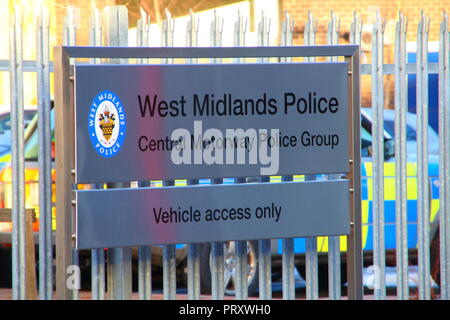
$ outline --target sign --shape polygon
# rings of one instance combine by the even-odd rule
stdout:
[[[330,181],[294,182],[277,183],[153,188],[121,189],[77,191],[77,248],[82,249],[200,242],[298,237],[344,235],[350,234],[349,215],[349,185],[347,179]]]
[[[144,180],[235,177],[348,172],[348,63],[320,63],[276,64],[167,65],[76,65],[75,72],[76,183],[110,182]]]

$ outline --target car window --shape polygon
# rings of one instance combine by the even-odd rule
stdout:
[[[390,120],[385,120],[384,123],[385,130],[393,137],[395,137],[395,125],[394,121]],[[416,141],[416,130],[412,127],[408,125],[407,124],[406,131],[406,137],[407,141]]]

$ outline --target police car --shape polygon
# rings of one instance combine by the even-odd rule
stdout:
[[[373,235],[373,222],[372,203],[373,197],[372,186],[373,174],[372,151],[372,110],[368,108],[361,108],[361,149],[362,161],[361,165],[362,217],[362,234],[365,266],[372,265]],[[395,227],[395,187],[394,122],[395,112],[391,110],[384,110],[384,181],[385,233],[386,265],[395,265],[396,232]],[[417,265],[417,167],[416,114],[407,112],[407,208],[409,263],[413,265]],[[435,281],[439,284],[439,223],[438,219],[439,205],[439,182],[438,161],[439,143],[437,133],[429,126],[428,132],[429,146],[430,227],[431,246],[430,250],[432,275]],[[250,295],[255,294],[258,288],[258,241],[248,241],[248,287]],[[225,243],[225,285],[227,294],[234,294],[234,268],[235,264],[234,243]],[[318,237],[317,241],[320,281],[319,285],[327,286],[327,267],[328,237]],[[273,281],[281,277],[282,239],[272,240],[272,259]],[[305,239],[294,239],[295,262],[300,275],[305,276]],[[343,235],[340,240],[342,271],[342,283],[346,283],[345,261],[346,239]],[[209,256],[210,248],[209,244],[204,244],[202,251],[202,270],[210,271]],[[205,293],[210,292],[211,286],[211,281],[209,277],[202,277],[202,288]],[[294,181],[304,181],[304,176],[294,176]],[[282,177],[271,177],[271,182],[280,182]],[[227,179],[224,183],[233,183],[233,179]]]

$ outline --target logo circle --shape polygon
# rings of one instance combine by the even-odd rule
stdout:
[[[88,130],[91,142],[94,148],[99,155],[105,158],[109,158],[114,156],[118,153],[122,146],[126,135],[126,116],[123,104],[118,96],[111,91],[105,90],[97,94],[91,102],[88,118]]]

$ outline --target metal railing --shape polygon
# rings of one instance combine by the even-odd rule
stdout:
[[[450,70],[448,16],[444,13],[439,32],[439,63],[428,63],[428,44],[429,20],[422,12],[417,31],[417,63],[406,63],[407,18],[400,14],[395,29],[394,64],[384,64],[384,24],[378,12],[372,31],[371,64],[360,64],[361,75],[368,75],[372,78],[373,146],[373,263],[376,267],[377,286],[374,291],[376,300],[386,298],[385,265],[384,148],[383,110],[386,109],[384,75],[394,75],[395,89],[395,202],[397,295],[398,299],[408,299],[410,294],[408,268],[408,234],[406,132],[407,92],[407,75],[417,74],[417,174],[418,290],[420,299],[430,299],[430,213],[428,165],[428,74],[439,74],[439,210],[440,294],[442,299],[449,299],[450,288]],[[54,69],[49,57],[49,13],[43,9],[37,15],[36,25],[37,61],[23,61],[22,18],[18,9],[12,17],[10,31],[10,60],[0,60],[0,71],[9,72],[11,81],[11,132],[13,187],[12,274],[14,299],[24,299],[26,295],[25,266],[25,173],[23,110],[23,72],[36,72],[38,93],[39,175],[39,295],[41,299],[53,299],[53,266],[51,172],[50,74]],[[109,249],[105,258],[105,250],[95,249],[91,250],[92,299],[131,299],[131,248],[126,248]],[[128,21],[125,7],[108,7],[101,13],[94,7],[90,27],[90,46],[128,46]],[[328,237],[329,299],[341,299],[340,237]],[[263,300],[272,298],[271,267],[271,242],[261,239],[258,243],[259,295]],[[295,256],[293,239],[283,239],[282,257],[283,299],[295,299]],[[319,295],[317,238],[308,238],[306,242],[306,299],[317,299]],[[230,279],[224,279],[224,243],[211,243],[212,299],[223,299],[226,282]],[[138,278],[140,299],[152,299],[152,247],[138,247]],[[191,243],[188,247],[187,262],[188,296],[191,300],[200,298],[200,246]],[[176,299],[176,275],[175,246],[167,245],[163,247],[163,287],[164,299]],[[247,299],[247,244],[241,241],[236,243],[236,299]],[[141,9],[141,16],[137,24],[137,46],[148,46],[151,35],[149,16]],[[77,31],[74,16],[74,8],[69,8],[64,27],[64,45],[74,45]],[[196,47],[198,42],[199,19],[191,12],[186,28],[186,47]],[[223,19],[216,12],[210,26],[210,46],[217,47],[222,45]],[[161,30],[161,47],[173,46],[174,20],[167,11]],[[247,20],[238,12],[233,32],[235,46],[245,46]],[[257,30],[258,46],[269,46],[270,20],[262,13]],[[317,21],[309,12],[304,34],[304,45],[316,45]],[[293,21],[287,13],[282,26],[280,46],[292,46]],[[339,19],[332,13],[328,26],[327,45],[338,44],[340,25]],[[350,29],[350,43],[361,45],[362,20],[356,13]],[[70,258],[75,265],[78,258],[78,253],[74,250]],[[78,286],[74,286],[72,298],[79,299]],[[149,181],[139,181],[137,186],[151,186]],[[259,63],[270,62],[271,58],[259,58]],[[164,181],[163,186],[173,185],[175,181]],[[188,185],[199,184],[198,180],[189,180]],[[161,63],[173,63],[172,59],[162,59]],[[197,59],[186,59],[186,63],[197,63]],[[291,58],[280,58],[281,62],[291,62]],[[213,184],[223,183],[222,179],[214,179]],[[282,177],[283,181],[291,181],[293,177]],[[214,58],[211,63],[221,63],[220,59]],[[90,63],[102,63],[97,57]],[[146,59],[139,59],[137,63],[147,63]],[[238,179],[236,183],[245,183],[246,179]],[[244,60],[236,59],[235,64]],[[314,61],[311,57],[304,61]]]

